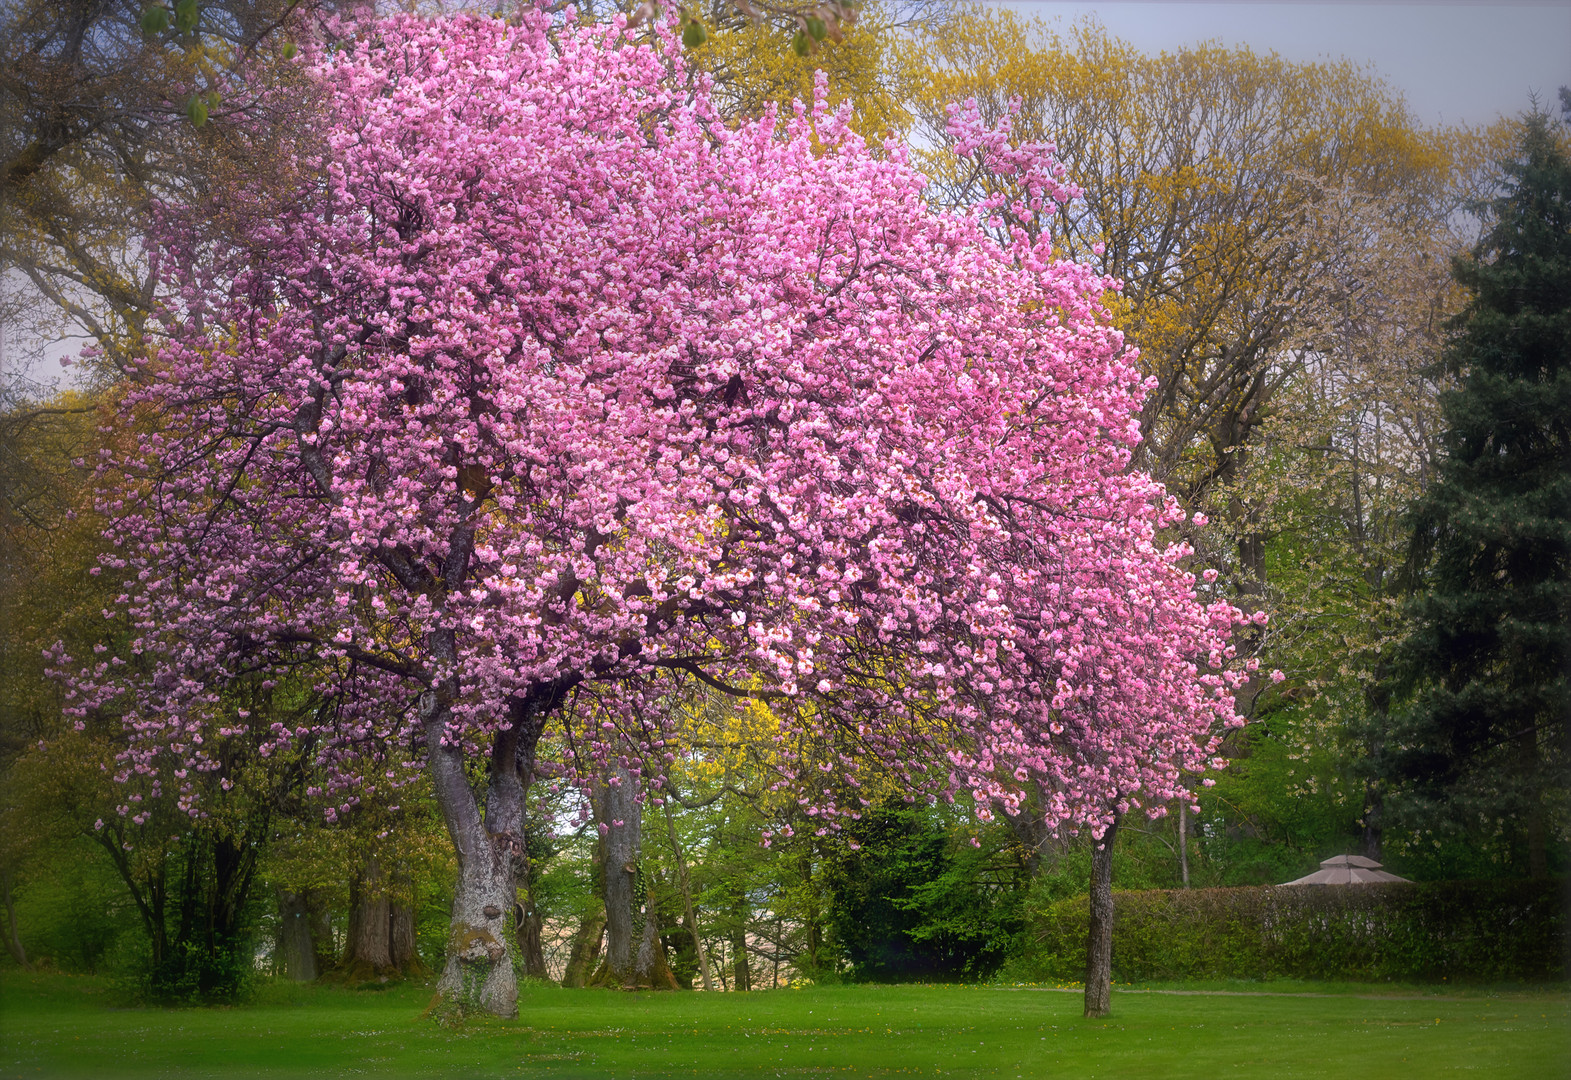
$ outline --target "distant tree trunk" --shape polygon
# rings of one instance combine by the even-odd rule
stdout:
[[[526,832],[525,854],[520,871],[520,897],[515,909],[516,936],[519,952],[524,964],[525,974],[532,979],[551,981],[546,965],[543,946],[543,917],[535,900],[533,890],[535,869],[527,856],[528,844]]]
[[[1093,851],[1089,904],[1090,910],[1084,1004],[1084,1017],[1089,1018],[1104,1018],[1110,1015],[1111,958],[1114,911],[1112,891],[1112,859],[1118,824],[1116,815]]]
[[[639,946],[633,963],[632,984],[640,989],[677,990],[680,986],[670,966],[661,937],[660,922],[653,897],[649,895],[644,904],[643,929]]]
[[[378,857],[373,854],[366,857],[359,872],[351,881],[349,898],[350,904],[349,921],[342,970],[351,980],[362,980],[387,976],[393,967],[390,938],[391,922],[390,899]]]
[[[306,907],[315,967],[319,976],[333,967],[337,959],[338,951],[329,908],[319,890],[307,889],[302,894]]]
[[[604,830],[600,843],[603,851],[604,877],[603,885],[606,914],[606,953],[603,969],[593,981],[602,984],[626,987],[634,985],[634,937],[633,914],[639,873],[641,813],[636,797],[636,786],[628,769],[618,768],[601,786],[597,800],[599,824]]]
[[[1187,820],[1188,808],[1187,795],[1180,797],[1179,802],[1178,833],[1178,849],[1182,886],[1185,890],[1190,887],[1190,881],[1187,846],[1188,835]]]
[[[1365,754],[1367,760],[1378,764],[1382,761],[1392,693],[1388,662],[1383,658],[1377,661],[1365,692],[1367,723]],[[1382,861],[1383,833],[1383,791],[1379,775],[1366,778],[1362,826],[1362,855],[1378,862]]]
[[[603,908],[584,917],[572,942],[562,981],[563,987],[585,987],[589,976],[594,969],[600,953],[601,943],[606,927],[606,918]]]
[[[393,969],[404,975],[425,975],[427,970],[418,953],[416,933],[415,885],[407,871],[399,870],[392,875],[392,890],[389,900],[389,956]]]
[[[279,924],[275,947],[275,962],[277,973],[289,981],[306,982],[315,980],[320,973],[312,935],[312,923],[305,893],[280,888],[277,892]]]
[[[782,944],[777,944],[772,961],[772,970],[771,989],[778,989],[779,985],[780,958]],[[783,943],[783,918],[777,914],[776,923],[776,937],[777,943]],[[816,952],[817,944],[812,940],[813,934],[810,929],[809,937],[809,947],[812,952],[814,969],[816,973]],[[810,924],[815,930],[817,925]]]
[[[751,991],[751,983],[748,953],[746,939],[746,920],[748,913],[745,895],[733,909],[734,927],[732,931],[731,942],[733,957],[733,971],[734,989],[738,991]]]
[[[34,969],[27,956],[18,934],[18,927],[12,893],[12,875],[9,869],[0,870],[0,893],[3,893],[3,901],[6,913],[6,942],[9,953],[24,971],[30,971]]]
[[[810,845],[802,858],[801,866],[803,893],[805,900],[803,918],[804,940],[808,966],[808,977],[816,979],[819,975],[823,942],[823,921],[818,892],[814,886],[812,849]],[[777,959],[775,981],[778,982],[778,963]]]
[[[1383,811],[1383,795],[1376,779],[1366,779],[1361,849],[1364,856],[1377,862],[1382,861]]]
[[[668,835],[677,867],[687,929],[693,938],[697,965],[705,992],[713,989],[705,948],[698,928],[685,860],[676,835],[673,816],[667,802],[665,809]]]

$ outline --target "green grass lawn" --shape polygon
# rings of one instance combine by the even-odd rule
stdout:
[[[1112,1020],[1085,1022],[1077,994],[1037,989],[930,987],[833,987],[738,994],[645,994],[536,988],[524,991],[517,1022],[479,1022],[451,1032],[421,1018],[430,990],[406,986],[377,991],[271,985],[246,1007],[169,1010],[117,1007],[111,993],[97,980],[7,973],[0,991],[0,1078],[385,1077],[642,1077],[903,1076],[1119,1078],[1431,1078],[1448,1075],[1525,1080],[1571,1076],[1571,995],[1555,991],[1371,996],[1369,987],[1289,986],[1287,994],[1239,994],[1223,983],[1197,993],[1115,992]]]

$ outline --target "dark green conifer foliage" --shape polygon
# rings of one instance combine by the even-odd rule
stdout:
[[[1543,876],[1564,824],[1571,651],[1571,270],[1571,169],[1564,128],[1537,109],[1523,119],[1505,191],[1488,206],[1491,227],[1470,258],[1458,260],[1453,271],[1472,298],[1455,322],[1442,365],[1458,384],[1443,400],[1446,435],[1435,483],[1414,508],[1410,573],[1417,592],[1409,611],[1414,626],[1401,651],[1407,705],[1387,746],[1387,769],[1412,819],[1450,824],[1479,839],[1491,838],[1511,864],[1505,870]]]

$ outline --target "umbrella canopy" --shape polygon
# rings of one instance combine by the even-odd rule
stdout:
[[[1307,876],[1283,884],[1286,885],[1339,885],[1373,883],[1404,882],[1409,880],[1382,870],[1380,863],[1366,857],[1354,855],[1342,855],[1322,860],[1321,869]]]

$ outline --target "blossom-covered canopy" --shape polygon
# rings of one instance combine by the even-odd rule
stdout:
[[[1219,731],[1237,722],[1229,633],[1241,613],[1197,598],[1186,546],[1159,538],[1181,515],[1156,482],[1127,468],[1144,385],[1099,299],[1116,284],[1051,256],[1050,229],[997,242],[987,203],[968,216],[935,213],[900,145],[870,148],[824,103],[728,128],[667,37],[638,45],[617,25],[556,27],[532,13],[521,20],[390,18],[315,64],[325,98],[323,143],[290,205],[238,198],[223,207],[227,239],[170,223],[157,258],[174,287],[165,345],[126,404],[142,434],[135,453],[109,465],[115,550],[137,662],[91,666],[72,688],[77,715],[115,703],[135,736],[127,774],[216,767],[215,742],[256,719],[226,711],[222,689],[233,678],[308,679],[326,703],[304,727],[273,726],[271,746],[318,734],[346,806],[363,743],[433,738],[454,755],[480,754],[529,717],[551,719],[570,769],[587,776],[622,758],[655,778],[672,756],[661,706],[675,678],[769,698],[789,749],[786,781],[827,821],[861,807],[855,791],[870,766],[892,769],[914,787],[1015,811],[1031,790],[1052,825],[1093,826],[1135,803],[1151,809],[1180,794],[1179,771],[1206,769]],[[1072,193],[1046,146],[1014,147],[970,108],[954,112],[957,152],[1018,178],[1017,216],[1050,216]]]

